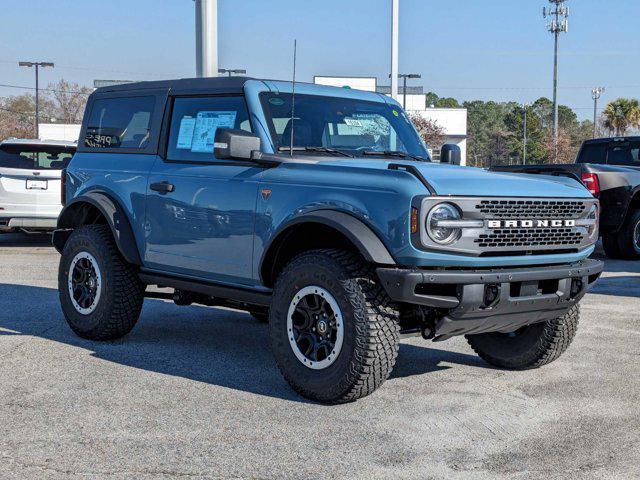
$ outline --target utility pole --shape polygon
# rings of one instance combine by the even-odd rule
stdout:
[[[19,64],[20,67],[29,67],[27,68],[35,67],[35,124],[36,138],[39,138],[39,67],[54,67],[54,63],[50,62],[34,62],[20,61]]]
[[[524,127],[523,146],[523,165],[526,165],[527,147],[527,114],[528,104],[524,103],[526,104],[523,104],[524,114]]]
[[[566,0],[548,0],[551,5],[548,11],[546,7],[543,8],[543,18],[551,17],[551,19],[547,26],[549,31],[554,35],[554,64],[553,87],[553,118],[554,124],[553,128],[555,155],[557,157],[558,132],[559,128],[558,117],[558,97],[557,93],[558,81],[558,59],[559,39],[560,33],[568,32],[568,20],[569,10],[564,4]]]
[[[391,41],[391,97],[395,100],[397,100],[398,94],[398,55],[399,47],[398,49],[399,35],[398,31],[399,29],[399,0],[391,0],[392,4],[392,18]]]
[[[213,77],[217,75],[218,67],[218,36],[217,13],[217,0],[195,0],[196,54],[196,75],[199,77]]]
[[[603,87],[597,87],[592,90],[592,98],[594,101],[594,108],[593,131],[593,138],[596,138],[597,134],[597,106],[598,102],[603,92],[604,94],[605,88]]]

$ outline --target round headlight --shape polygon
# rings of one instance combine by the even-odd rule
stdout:
[[[460,238],[461,232],[460,228],[440,226],[437,224],[442,221],[460,220],[461,216],[460,212],[454,205],[447,203],[443,203],[435,206],[431,209],[427,217],[426,224],[427,232],[430,238],[435,242],[443,245],[452,243]]]

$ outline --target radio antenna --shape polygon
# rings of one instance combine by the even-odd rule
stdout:
[[[292,96],[291,114],[291,118],[290,122],[291,126],[290,139],[290,156],[293,157],[294,135],[294,124],[295,102],[295,97],[296,75],[296,65],[297,43],[297,39],[294,39],[294,45],[293,68]]]

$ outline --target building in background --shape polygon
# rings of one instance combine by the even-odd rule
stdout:
[[[55,140],[78,141],[80,132],[81,124],[44,123],[39,124],[39,140]]]
[[[445,131],[445,143],[452,143],[460,146],[462,158],[462,165],[466,165],[467,141],[467,110],[463,108],[431,108],[427,103],[427,98],[422,86],[414,86],[408,87],[405,93],[401,85],[399,89],[398,102],[404,105],[406,93],[406,110],[410,113],[418,114],[424,118],[434,121]],[[322,85],[356,89],[390,95],[391,87],[384,85],[378,85],[376,77],[347,77],[325,76],[314,76],[314,83]],[[434,161],[439,161],[440,152],[439,148],[429,149]]]

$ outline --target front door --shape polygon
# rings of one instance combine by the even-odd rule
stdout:
[[[248,162],[217,160],[213,154],[213,139],[217,128],[233,128],[251,131],[245,100],[242,96],[217,96],[213,97],[178,97],[174,99],[165,160],[158,159],[149,177],[147,193],[145,266],[155,270],[232,284],[252,284],[252,255],[256,197],[262,168]]]

